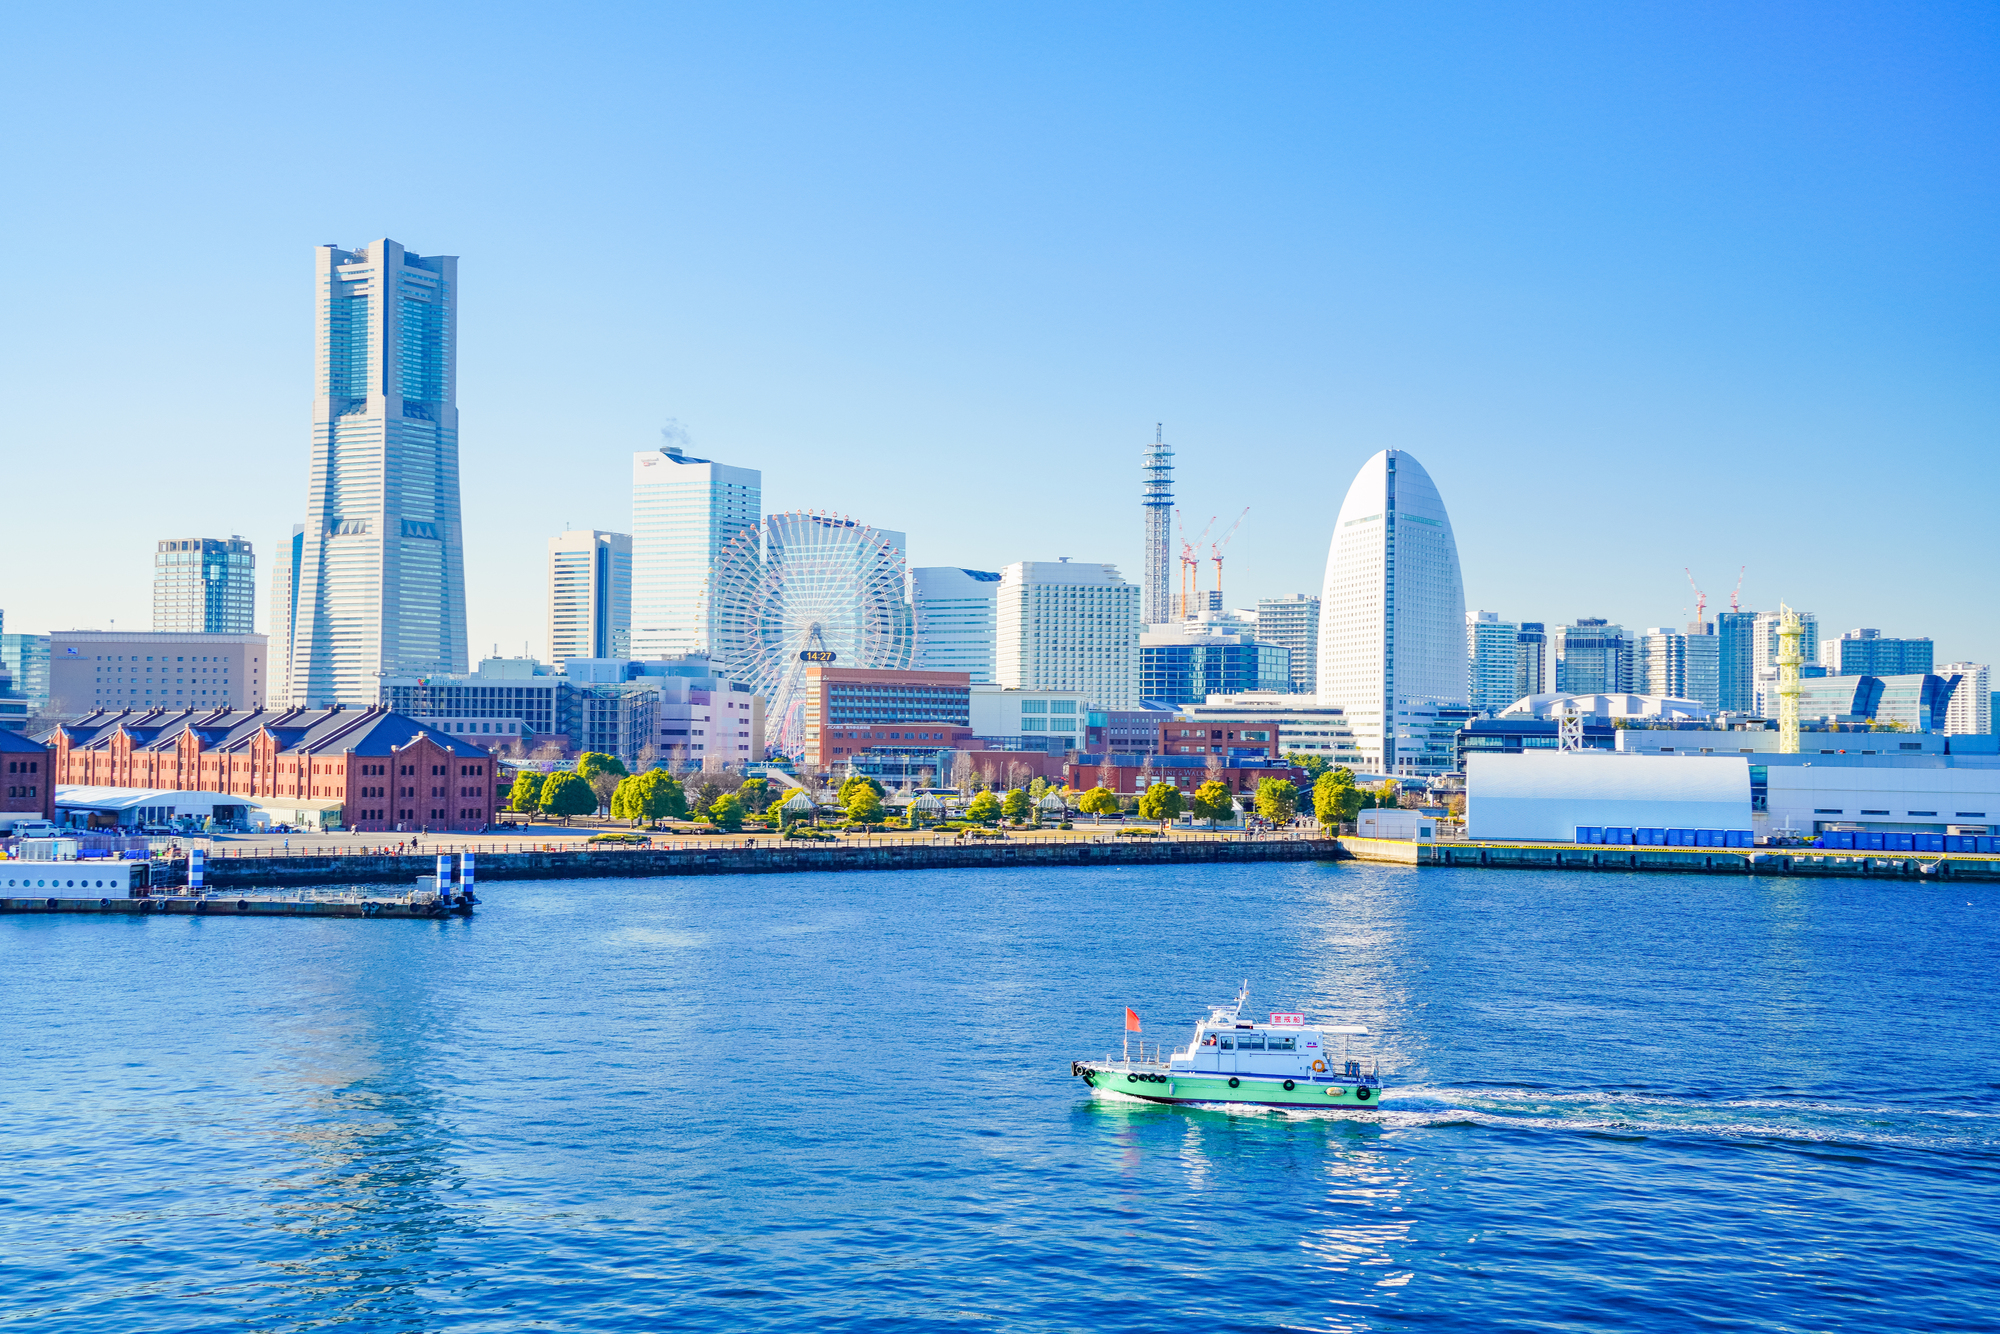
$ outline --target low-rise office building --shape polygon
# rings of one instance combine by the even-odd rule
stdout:
[[[44,742],[7,729],[0,729],[0,769],[4,769],[5,788],[0,788],[0,823],[9,827],[23,820],[52,819],[55,811],[54,798],[56,784],[50,751]]]

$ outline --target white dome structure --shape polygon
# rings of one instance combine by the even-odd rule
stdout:
[[[1364,762],[1384,773],[1444,772],[1452,767],[1450,742],[1434,735],[1435,713],[1426,721],[1424,706],[1464,705],[1469,691],[1463,584],[1453,529],[1438,490],[1424,468],[1407,452],[1386,449],[1368,459],[1351,485],[1334,523],[1323,590],[1318,661],[1319,702],[1343,708]]]

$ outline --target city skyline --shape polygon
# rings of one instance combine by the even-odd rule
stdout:
[[[262,552],[283,553],[308,466],[292,449],[311,351],[302,251],[330,235],[381,235],[463,255],[485,300],[467,311],[461,388],[476,425],[465,453],[469,638],[476,654],[539,640],[541,542],[564,527],[629,530],[624,460],[679,418],[694,452],[764,468],[767,513],[818,506],[905,527],[914,564],[986,569],[1064,554],[1143,573],[1133,465],[1164,421],[1178,502],[1195,523],[1253,506],[1229,554],[1230,605],[1312,591],[1330,490],[1380,447],[1414,451],[1454,497],[1469,605],[1553,625],[1591,614],[1634,628],[1691,620],[1685,565],[1717,602],[1745,564],[1744,607],[1814,606],[1826,623],[1932,635],[1955,661],[2000,657],[2000,626],[1970,620],[1996,540],[1977,509],[1993,478],[1992,210],[1964,184],[1989,176],[1995,118],[1984,27],[1963,13],[1822,25],[1770,12],[1730,14],[1724,43],[1701,14],[1611,14],[1555,21],[1488,12],[1412,35],[1394,16],[1275,9],[1226,26],[1169,15],[1138,36],[1105,15],[1066,21],[1093,80],[1071,78],[1066,55],[1019,53],[1008,34],[1049,15],[812,22],[756,39],[699,14],[640,20],[631,49],[683,49],[688,73],[661,104],[633,59],[552,29],[496,38],[557,67],[527,102],[452,70],[415,84],[357,71],[387,115],[459,127],[453,152],[423,173],[369,173],[329,201],[321,171],[296,154],[325,116],[304,80],[276,80],[252,122],[204,103],[157,99],[134,137],[131,95],[160,64],[229,86],[241,71],[288,70],[311,34],[291,18],[251,31],[139,16],[150,59],[94,48],[59,14],[30,15],[22,40],[82,53],[88,107],[22,148],[36,203],[0,221],[18,253],[93,253],[87,271],[23,273],[8,363],[20,380],[18,486],[59,491],[82,458],[113,460],[129,488],[174,499],[183,531],[241,533]],[[107,532],[51,569],[0,568],[0,603],[23,630],[144,625],[147,535]],[[1914,453],[1951,482],[1840,493],[1868,513],[1862,541],[1801,542],[1773,501]],[[226,411],[197,421],[159,412],[185,377],[161,346],[231,371]],[[186,284],[152,256],[229,240],[231,284]],[[618,282],[588,282],[551,257],[580,237],[621,267]],[[1561,488],[1579,467],[1611,502],[1565,509]],[[1891,534],[1954,531],[1951,563]],[[61,542],[57,516],[17,519],[31,548]],[[132,245],[132,189],[154,201],[146,246]],[[610,101],[565,97],[586,65]],[[1024,131],[1015,107],[1048,108]]]

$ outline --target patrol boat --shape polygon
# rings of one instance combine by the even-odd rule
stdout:
[[[1247,981],[1232,1004],[1213,1006],[1209,1018],[1197,1024],[1187,1047],[1147,1059],[1143,1040],[1136,1061],[1128,1048],[1122,1057],[1072,1062],[1072,1073],[1091,1087],[1154,1102],[1232,1104],[1286,1107],[1370,1107],[1379,1103],[1383,1091],[1374,1060],[1349,1057],[1349,1039],[1369,1034],[1366,1026],[1308,1024],[1303,1013],[1273,1012],[1266,1024],[1242,1017],[1249,993]]]

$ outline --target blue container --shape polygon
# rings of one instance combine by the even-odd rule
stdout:
[[[1723,846],[1722,831],[1705,829],[1695,831],[1696,836],[1695,845],[1699,847],[1711,848]]]
[[[1856,835],[1856,850],[1879,851],[1886,850],[1886,835],[1874,832],[1861,832]]]
[[[1643,828],[1634,830],[1636,843],[1647,846],[1665,846],[1667,841],[1667,830],[1659,828]]]
[[[1975,851],[1975,840],[1972,836],[1947,835],[1943,837],[1945,852],[1962,853]]]
[[[1579,844],[1600,844],[1604,842],[1604,831],[1602,827],[1586,826],[1575,827],[1575,842]]]
[[[1603,831],[1603,843],[1613,845],[1632,845],[1634,841],[1634,832],[1631,828],[1619,827],[1605,827]]]
[[[1693,831],[1681,829],[1668,829],[1666,833],[1666,845],[1676,847],[1693,846],[1694,840]]]
[[[1853,850],[1856,846],[1856,835],[1850,831],[1835,831],[1822,835],[1821,846],[1836,850]]]
[[[1945,851],[1944,835],[1936,834],[1917,834],[1912,836],[1914,840],[1914,850],[1918,851],[1937,852]]]
[[[1974,836],[1975,851],[1982,853],[1992,853],[2000,849],[1995,847],[2000,844],[2000,839],[1993,836]]]
[[[1725,837],[1725,846],[1735,848],[1753,848],[1755,844],[1753,831],[1727,831]]]
[[[1885,850],[1904,852],[1915,851],[1914,835],[1903,833],[1893,833],[1885,836],[1886,840]]]

